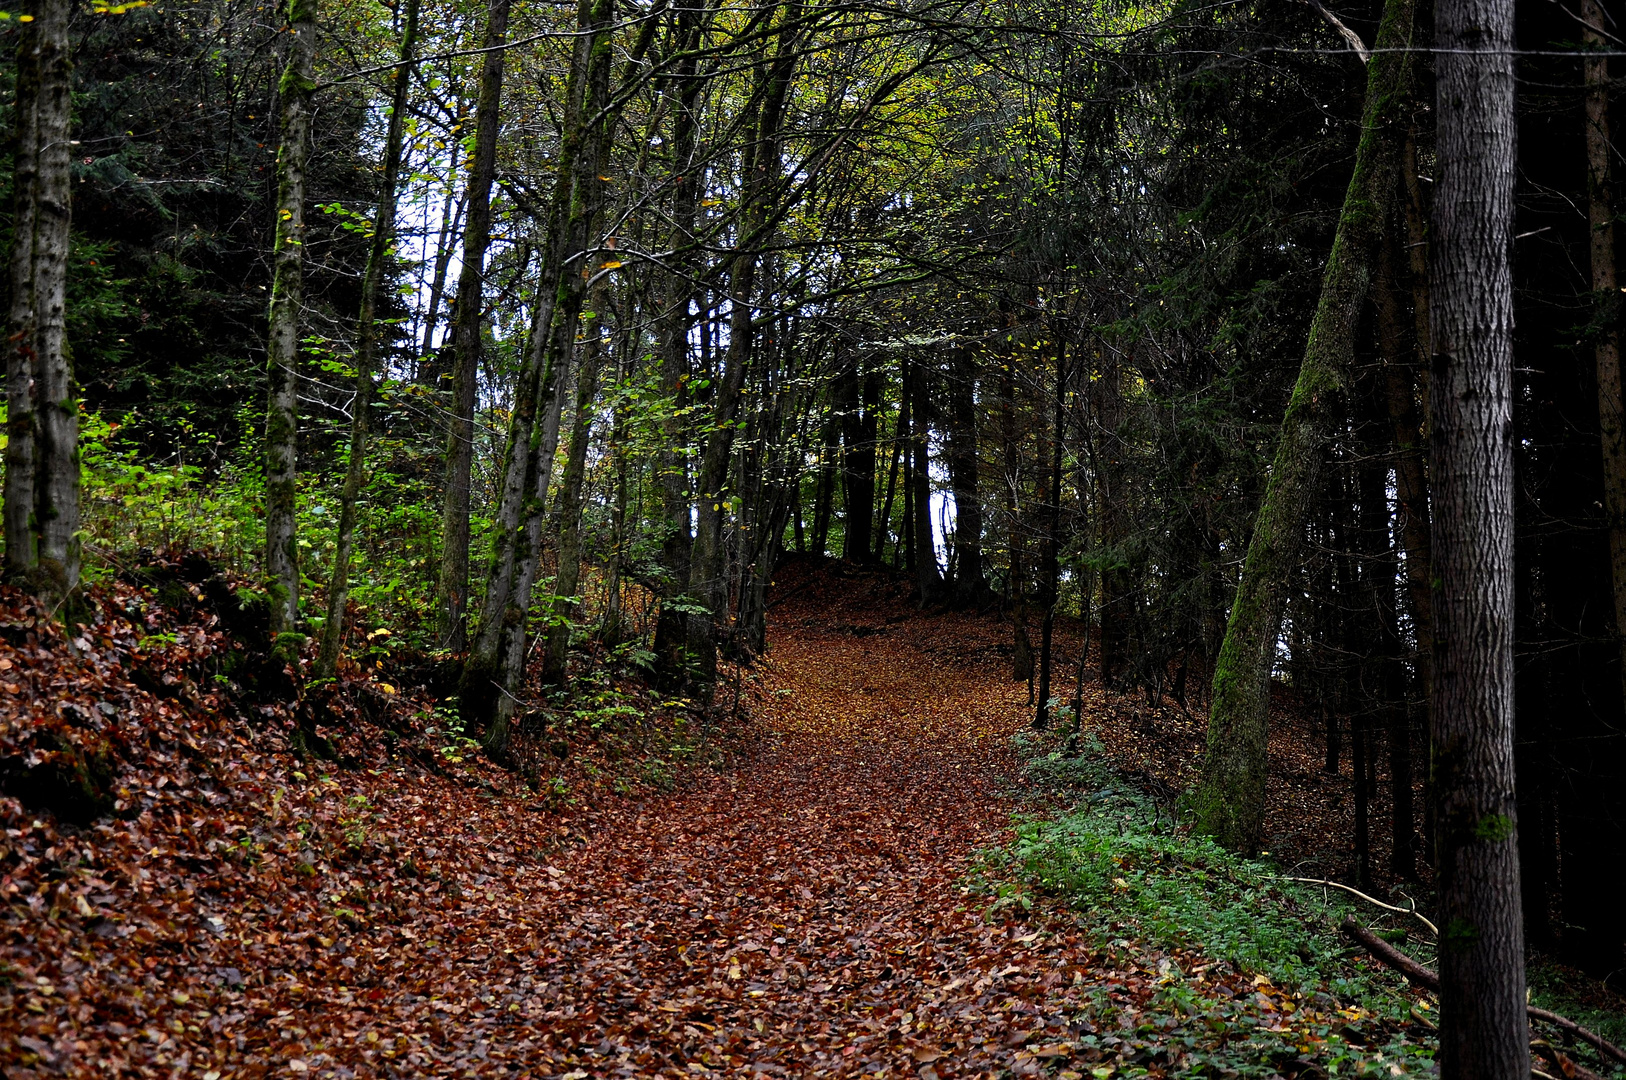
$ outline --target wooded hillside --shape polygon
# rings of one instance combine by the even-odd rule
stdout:
[[[997,713],[998,752],[950,852],[885,856],[923,903],[1068,904],[1125,905],[1141,877],[1056,870],[1049,851],[1102,852],[1047,832],[1000,833],[1017,776],[1043,774],[1053,821],[1122,788],[1153,852],[1111,856],[1199,867],[1312,923],[1334,917],[1256,873],[1374,897],[1438,924],[1439,1041],[1306,959],[1297,1008],[1387,1015],[1388,1059],[1269,1058],[1268,1075],[1359,1075],[1388,1063],[1456,1078],[1529,1075],[1525,985],[1614,1022],[1626,960],[1626,433],[1611,120],[1626,10],[1594,0],[1513,7],[1511,0],[1086,4],[1033,0],[852,2],[211,0],[31,1],[0,16],[7,336],[4,625],[0,741],[13,931],[65,913],[93,920],[59,940],[86,951],[99,925],[68,898],[149,892],[131,847],[171,811],[141,744],[189,763],[201,836],[270,848],[287,812],[251,788],[330,774],[346,798],[402,800],[418,772],[464,790],[388,828],[422,832],[487,796],[638,837],[603,858],[663,868],[685,815],[800,814],[827,794],[655,809],[700,766],[772,761],[787,785],[851,785],[869,820],[910,813],[869,771],[812,775],[871,736],[847,731],[864,684],[901,678],[925,654],[878,644],[902,625],[976,637],[976,671],[893,687],[870,719],[889,769],[934,792],[912,828],[933,836],[953,814],[941,771],[980,761],[979,737],[956,731],[947,765],[902,721],[945,695]],[[920,1076],[1050,1069],[1080,1075],[1234,1075],[1234,1060],[1098,1055],[1038,1054],[1040,1023],[1024,1060],[943,1040],[908,1051]],[[494,1035],[441,1057],[311,1059],[219,1041],[204,1076],[331,1068],[334,1075],[435,1075],[491,1059],[555,1075]],[[20,1065],[29,1075],[194,1072],[185,1017],[163,1059],[67,1038],[112,1005],[89,997]],[[899,1067],[853,1046],[756,1056],[746,1012],[717,1064],[807,1076]],[[1185,971],[1222,960],[1242,982],[1276,961],[1139,922],[1123,937]],[[583,1051],[553,1012],[526,1038],[584,1077],[613,1067]],[[402,865],[407,839],[301,854],[299,865]],[[504,821],[501,866],[560,866],[528,830]],[[809,658],[842,666],[838,707],[776,712],[822,683]],[[582,1009],[601,984],[516,968],[514,986],[548,985]],[[621,1076],[712,1061],[658,1039]],[[585,870],[572,900],[629,916],[617,887]],[[97,890],[68,889],[67,851],[94,835]],[[1049,970],[1092,986],[1105,960],[1067,946]],[[855,652],[799,630],[845,605],[856,614],[826,631],[878,642]],[[862,957],[823,981],[884,999]],[[653,1031],[653,1000],[604,1028]],[[217,962],[253,987],[254,951]],[[1336,926],[1301,950],[1337,953]]]

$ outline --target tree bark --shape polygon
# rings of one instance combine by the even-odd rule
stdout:
[[[38,345],[38,319],[35,292],[35,236],[38,219],[39,103],[42,92],[40,67],[41,21],[37,18],[18,27],[15,60],[15,137],[13,167],[13,236],[9,254],[10,300],[7,318],[7,438],[4,484],[4,524],[7,579],[22,581],[32,574],[38,563],[38,539],[35,528],[38,417],[35,396]]]
[[[281,127],[277,164],[278,190],[268,342],[268,399],[265,438],[265,513],[266,529],[265,578],[270,600],[270,631],[275,648],[286,655],[295,644],[298,619],[299,562],[296,541],[297,391],[303,299],[305,171],[310,148],[317,0],[288,0],[286,16],[291,39],[288,62],[280,81]]]
[[[1266,771],[1269,682],[1286,591],[1297,561],[1304,522],[1318,490],[1322,452],[1334,420],[1342,414],[1352,364],[1356,329],[1392,202],[1402,133],[1394,129],[1411,80],[1414,0],[1387,0],[1368,70],[1362,133],[1299,375],[1286,411],[1271,470],[1216,665],[1203,775],[1194,797],[1198,828],[1232,849],[1255,852],[1261,839]]]
[[[343,638],[353,543],[360,494],[366,480],[365,456],[378,346],[377,303],[388,261],[392,258],[398,184],[403,162],[405,117],[413,74],[420,0],[406,0],[401,45],[401,64],[394,69],[390,116],[384,152],[384,174],[381,180],[369,256],[364,272],[358,324],[356,383],[348,466],[343,484],[334,563],[328,590],[328,610],[313,674],[317,678],[331,678],[335,672]]]
[[[485,262],[491,231],[491,193],[501,119],[506,37],[511,0],[489,0],[483,57],[475,114],[475,140],[465,196],[467,204],[461,266],[453,313],[452,345],[454,350],[452,413],[446,444],[446,474],[442,513],[440,574],[437,586],[437,646],[458,653],[466,648],[466,616],[469,597],[471,474],[473,460],[477,378],[481,365]]]
[[[1441,1080],[1524,1080],[1529,1075],[1513,756],[1513,550],[1512,355],[1513,309],[1511,251],[1515,179],[1514,6],[1512,0],[1441,0],[1436,9],[1438,161],[1434,208],[1431,410],[1436,701],[1432,721],[1440,924]]]
[[[14,235],[12,257],[11,346],[7,366],[8,433],[5,513],[8,573],[51,606],[68,597],[78,585],[80,569],[80,482],[77,402],[71,362],[65,339],[67,261],[70,241],[71,48],[68,35],[70,8],[63,0],[35,0],[31,21],[20,24],[17,57],[17,127]]]

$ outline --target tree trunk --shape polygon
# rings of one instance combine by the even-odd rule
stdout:
[[[1610,557],[1613,606],[1623,694],[1626,698],[1626,401],[1623,397],[1620,359],[1619,298],[1616,283],[1610,154],[1609,81],[1607,46],[1602,30],[1605,17],[1600,0],[1582,0],[1583,44],[1599,53],[1584,59],[1588,210],[1591,233],[1590,255],[1592,284],[1600,326],[1594,346],[1603,467],[1604,505]]]
[[[26,581],[38,566],[38,539],[35,528],[38,417],[35,396],[38,349],[38,320],[35,291],[35,236],[38,219],[39,107],[41,95],[41,20],[37,18],[18,26],[15,60],[15,137],[13,167],[13,233],[10,253],[10,300],[7,319],[7,439],[4,484],[4,524],[7,579]]]
[[[893,434],[891,450],[888,459],[887,478],[878,519],[875,524],[874,555],[876,561],[884,558],[887,538],[891,530],[891,518],[898,481],[902,443],[899,435],[902,425],[900,420]],[[894,547],[894,563],[898,562]]]
[[[8,433],[17,445],[8,443],[6,459],[5,515],[8,573],[53,607],[77,588],[80,570],[80,481],[76,390],[65,338],[67,260],[70,242],[71,195],[70,180],[71,79],[70,6],[62,0],[35,0],[31,21],[19,25],[17,59],[16,211],[12,256],[11,349],[7,366]]]
[[[439,325],[440,311],[445,298],[445,286],[453,249],[455,234],[462,220],[468,192],[459,193],[454,203],[452,190],[448,190],[444,200],[440,227],[438,233],[416,377],[418,381],[432,388],[438,388],[440,378],[444,373],[439,362],[440,350],[435,347],[435,335]]]
[[[452,412],[446,443],[446,476],[442,512],[440,575],[437,586],[437,645],[456,654],[467,646],[466,625],[469,585],[471,476],[473,460],[477,378],[481,365],[485,262],[491,231],[491,189],[494,179],[506,55],[504,47],[512,0],[489,0],[481,73],[475,112],[475,141],[465,197],[467,205],[460,274],[454,306]]]
[[[836,417],[832,415],[827,418],[822,430],[818,478],[815,490],[815,501],[812,532],[812,548],[815,554],[822,558],[828,554],[828,536],[834,513],[834,495],[837,461],[840,456],[839,429]]]
[[[553,452],[548,447],[558,430],[538,421],[538,412],[553,401],[571,357],[584,279],[574,262],[583,250],[602,195],[603,182],[597,181],[599,130],[588,128],[604,109],[611,61],[608,42],[614,0],[580,0],[577,15],[578,34],[566,86],[563,137],[543,233],[546,238],[539,271],[530,347],[516,386],[502,466],[502,482],[493,519],[487,581],[477,630],[459,684],[459,712],[468,730],[484,730],[485,749],[498,757],[505,751],[517,680],[523,673],[529,586],[534,580]]]
[[[287,24],[292,37],[287,65],[280,81],[281,127],[277,164],[278,190],[268,342],[268,396],[264,465],[266,538],[265,575],[270,601],[270,630],[275,649],[287,656],[297,644],[296,631],[298,621],[299,568],[296,541],[297,392],[303,298],[305,171],[310,148],[317,0],[287,0]]]
[[[760,247],[768,242],[775,223],[770,199],[781,169],[779,137],[794,71],[798,60],[797,35],[788,27],[782,27],[775,54],[760,70],[761,90],[755,137],[742,160],[742,211],[744,223],[729,268],[729,289],[732,307],[728,341],[713,401],[713,426],[705,441],[696,485],[697,521],[688,592],[706,611],[689,617],[687,639],[694,674],[693,688],[702,705],[710,705],[716,672],[717,620],[728,610],[723,538],[725,490],[733,444],[734,424],[754,340],[753,302]]]
[[[661,553],[662,595],[653,644],[657,682],[670,689],[681,685],[685,668],[687,621],[681,606],[667,602],[680,598],[689,585],[692,537],[689,463],[684,449],[692,443],[693,431],[683,412],[689,405],[691,307],[695,295],[693,250],[702,186],[696,172],[699,96],[706,80],[696,78],[697,62],[693,54],[701,35],[701,5],[685,4],[678,7],[676,34],[681,55],[675,66],[673,96],[677,103],[673,119],[672,208],[674,263],[661,320],[660,358],[663,390],[672,400],[661,420],[663,438],[657,463],[663,529]]]
[[[377,302],[388,261],[392,258],[398,183],[403,161],[404,131],[409,89],[415,69],[414,61],[420,0],[406,0],[401,45],[401,65],[394,69],[390,116],[384,152],[384,175],[381,181],[369,257],[364,271],[358,328],[356,384],[348,465],[341,495],[341,507],[333,569],[328,591],[328,609],[313,675],[317,678],[330,678],[334,675],[342,644],[349,587],[349,573],[358,503],[366,477],[365,455],[378,345]]]
[[[970,348],[960,347],[952,351],[948,391],[950,411],[949,444],[949,467],[956,508],[955,542],[957,557],[954,591],[956,602],[968,606],[982,603],[989,590],[983,567],[982,539],[983,522],[979,488],[980,467],[975,394],[977,375],[975,360]]]
[[[558,535],[558,567],[553,590],[554,598],[547,632],[543,672],[544,684],[564,686],[573,618],[579,608],[575,597],[580,583],[582,494],[603,353],[601,320],[607,304],[599,302],[599,318],[587,329],[587,339],[581,343],[573,426],[558,496],[560,527]]]
[[[1436,9],[1438,164],[1435,190],[1432,283],[1431,469],[1435,590],[1435,707],[1432,720],[1440,925],[1440,1073],[1442,1080],[1525,1080],[1529,1073],[1513,756],[1513,676],[1512,233],[1515,179],[1514,5],[1511,0],[1441,0]]]
[[[855,563],[866,564],[871,560],[870,541],[874,519],[876,452],[878,435],[879,383],[875,373],[863,371],[864,363],[855,363],[847,377],[851,380],[851,398],[847,402],[842,427],[843,450],[842,459],[843,499],[846,511],[843,538],[843,557]]]
[[[944,589],[937,560],[931,519],[928,392],[916,361],[907,360],[907,391],[911,396],[911,422],[912,426],[910,484],[913,505],[912,538],[919,602],[922,607],[938,602]]]
[[[1060,512],[1062,496],[1063,429],[1065,415],[1066,343],[1058,338],[1057,342],[1053,420],[1050,433],[1051,465],[1048,479],[1046,532],[1043,551],[1043,595],[1044,611],[1041,627],[1038,685],[1034,727],[1043,731],[1049,725],[1053,654],[1053,635],[1055,612],[1059,599],[1059,580]]]
[[[1234,850],[1256,851],[1261,837],[1266,773],[1269,683],[1283,604],[1297,561],[1304,520],[1316,497],[1322,453],[1333,422],[1342,414],[1352,362],[1356,329],[1392,202],[1402,133],[1394,129],[1411,80],[1413,0],[1387,0],[1370,62],[1360,143],[1326,269],[1301,369],[1286,414],[1215,671],[1203,776],[1194,797],[1198,828]]]

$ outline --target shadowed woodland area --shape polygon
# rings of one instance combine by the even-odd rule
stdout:
[[[0,14],[7,342],[0,672],[0,1076],[833,1076],[1578,1077],[1626,1074],[1626,465],[1613,114],[1626,11],[1601,0],[1308,2],[513,0],[33,0]]]

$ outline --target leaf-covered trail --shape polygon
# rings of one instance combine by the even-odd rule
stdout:
[[[694,790],[650,802],[624,819],[599,821],[590,842],[557,864],[557,901],[536,933],[548,1048],[563,1070],[585,1075],[693,1074],[703,1070],[781,1075],[963,1076],[1037,1071],[1065,1037],[1066,999],[1095,983],[1089,951],[1068,932],[1037,934],[1024,924],[990,925],[958,884],[977,849],[1005,837],[1013,807],[1008,736],[1026,720],[1025,687],[1011,684],[966,617],[887,619],[872,596],[848,613],[837,596],[809,590],[790,597],[773,621],[773,656],[757,709],[762,739],[738,768]]]

